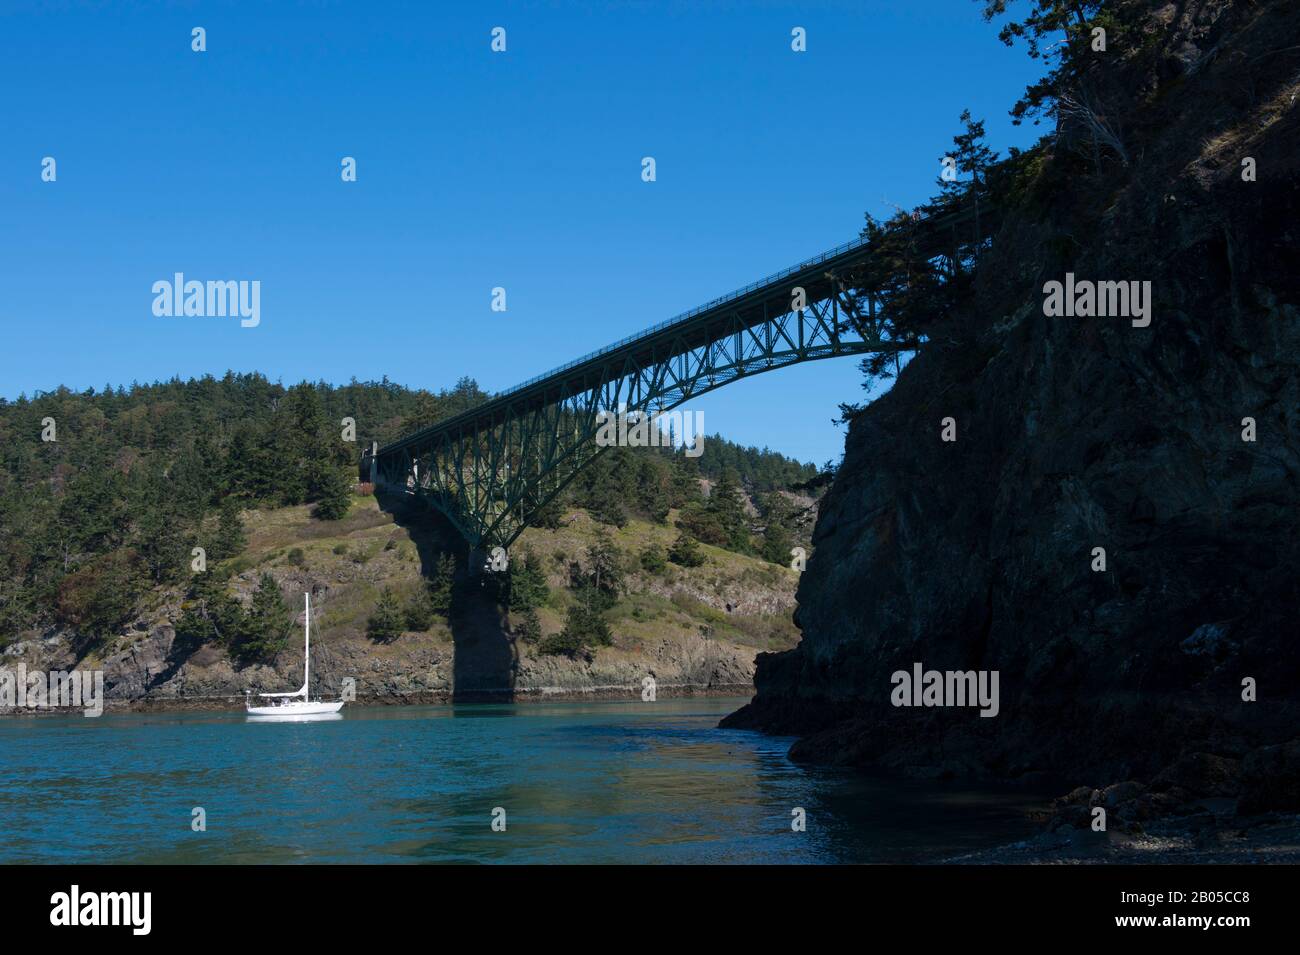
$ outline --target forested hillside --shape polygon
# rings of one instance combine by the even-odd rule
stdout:
[[[178,588],[205,606],[224,588],[224,574],[194,576],[195,547],[213,567],[238,555],[246,544],[246,511],[309,504],[314,521],[338,521],[350,511],[360,449],[463,411],[489,397],[469,378],[440,393],[406,388],[387,381],[283,386],[258,374],[224,376],[77,392],[61,389],[0,405],[0,644],[53,625],[75,633],[83,651],[122,629],[151,590]],[[619,528],[635,517],[663,524],[675,507],[685,561],[698,541],[787,564],[798,503],[778,492],[816,477],[817,469],[763,449],[743,448],[714,435],[698,459],[660,449],[613,449],[597,459],[537,521],[556,526],[566,506],[586,507],[599,522]],[[286,613],[269,589],[250,608],[262,623],[241,626],[242,638],[228,640],[229,648],[254,657],[274,652]],[[714,485],[706,498],[700,485]]]

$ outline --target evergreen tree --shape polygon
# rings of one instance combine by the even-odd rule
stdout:
[[[567,625],[560,633],[550,635],[541,640],[538,646],[538,652],[545,655],[565,655],[573,657],[587,649],[587,644],[579,637],[575,635],[575,629]]]
[[[339,468],[332,465],[324,466],[320,484],[320,497],[315,509],[315,515],[320,519],[334,521],[342,519],[348,512],[351,504],[352,490],[351,483]]]
[[[180,579],[189,569],[190,552],[193,545],[193,537],[185,519],[179,512],[160,503],[142,504],[138,513],[135,549],[147,567],[151,578],[156,583],[169,583]]]
[[[224,579],[216,572],[211,571],[194,575],[180,618],[174,624],[176,637],[181,646],[192,650],[204,644],[214,644],[231,648],[237,645],[244,627],[244,613],[238,602],[227,593]]]
[[[586,503],[592,517],[600,523],[622,528],[628,523],[628,514],[622,498],[615,487],[599,484],[589,493]]]
[[[404,612],[406,629],[410,631],[423,632],[428,630],[432,626],[436,613],[434,602],[427,586],[420,586],[412,595],[407,604]]]
[[[703,501],[693,501],[681,510],[677,523],[679,530],[686,533],[697,541],[720,547],[728,547],[730,540],[715,513],[710,510],[708,504]]]
[[[58,587],[56,610],[60,622],[78,631],[76,642],[81,648],[116,632],[128,622],[134,614],[137,601],[147,585],[147,569],[134,550],[125,549],[98,556],[61,580]]]
[[[637,486],[637,500],[642,511],[655,523],[666,523],[672,505],[671,484],[672,484],[671,467],[662,454],[653,453],[640,456]]]
[[[404,615],[395,595],[390,588],[384,588],[377,603],[375,610],[368,619],[367,632],[373,639],[383,642],[390,642],[400,636],[403,631]]]
[[[508,570],[508,608],[512,611],[530,611],[543,604],[547,598],[549,590],[540,558],[531,548],[525,548],[522,560],[511,561]]]
[[[238,502],[233,498],[228,497],[222,503],[215,535],[209,550],[209,557],[216,560],[223,560],[239,554],[247,545],[247,540],[243,526]]]
[[[1027,44],[1029,55],[1035,59],[1043,59],[1051,67],[1047,75],[1031,85],[1010,112],[1015,123],[1052,113],[1055,102],[1062,92],[1078,86],[1093,64],[1088,54],[1092,26],[1102,19],[1113,34],[1120,22],[1115,11],[1103,15],[1104,0],[1031,0],[1028,13],[1023,19],[1007,21],[1001,28],[998,38],[1009,47],[1022,38]],[[984,20],[989,21],[1006,13],[1009,0],[982,0]],[[1142,14],[1142,4],[1134,11],[1121,11],[1130,16]]]
[[[529,519],[530,526],[551,529],[557,529],[562,526],[562,522],[564,515],[562,506],[558,496],[545,503],[532,509]]]
[[[277,419],[278,443],[285,466],[281,481],[285,504],[321,499],[329,492],[336,492],[334,478],[339,462],[334,444],[330,439],[330,431],[320,390],[313,384],[303,382],[288,389]],[[339,506],[337,498],[325,508],[325,514]]]
[[[453,606],[456,566],[454,557],[450,554],[444,554],[438,558],[435,564],[433,577],[428,581],[428,589],[434,611],[445,616],[450,614]]]
[[[767,523],[760,554],[764,559],[777,564],[786,565],[790,564],[793,540],[787,523],[790,519],[790,504],[781,494],[772,493],[764,496],[761,500],[762,513]]]
[[[772,563],[782,565],[789,565],[791,560],[792,540],[791,535],[781,523],[771,522],[765,531],[761,555],[764,559]]]
[[[700,476],[700,458],[689,458],[683,453],[675,453],[671,460],[672,470],[670,482],[670,494],[673,507],[682,508],[694,502],[701,501],[702,497],[699,480]]]
[[[962,132],[953,137],[954,149],[949,153],[958,177],[954,179],[947,179],[941,174],[937,182],[945,197],[953,198],[965,194],[969,188],[984,189],[989,168],[997,159],[997,153],[988,148],[984,141],[985,135],[985,125],[983,120],[974,120],[969,109],[964,109],[960,116],[960,120],[964,127]]]
[[[751,549],[749,538],[748,519],[742,499],[742,493],[733,470],[726,470],[710,493],[708,510],[717,522],[725,538],[725,546],[732,550],[748,553]]]
[[[251,602],[242,625],[239,629],[239,639],[233,653],[242,661],[269,659],[282,650],[287,644],[295,623],[293,612],[285,601],[278,585],[271,574],[265,572],[260,575],[257,589],[253,593]]]
[[[587,550],[588,571],[586,576],[595,592],[612,602],[621,589],[622,577],[622,563],[620,553],[606,532],[599,530]]]

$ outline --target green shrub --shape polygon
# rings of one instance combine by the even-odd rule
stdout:
[[[538,651],[543,654],[575,656],[583,650],[585,646],[581,640],[566,631],[546,637],[538,644]]]
[[[706,559],[696,540],[683,530],[678,536],[668,552],[668,559],[681,566],[690,568],[702,566]]]
[[[641,554],[639,559],[642,569],[650,573],[658,574],[663,572],[667,567],[667,561],[663,548],[655,542],[647,547]]]
[[[516,628],[517,635],[526,643],[532,644],[538,642],[542,635],[541,623],[535,610],[529,609],[524,614],[520,623]]]
[[[612,645],[612,634],[603,613],[609,598],[590,583],[584,583],[577,588],[575,602],[567,608],[565,625],[561,633],[544,640],[539,648],[541,652],[552,654],[564,653],[571,656],[587,648]]]

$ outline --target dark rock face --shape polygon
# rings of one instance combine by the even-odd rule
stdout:
[[[1263,747],[1251,753],[1243,763],[1243,792],[1238,804],[1238,811],[1245,814],[1273,811],[1286,811],[1300,808],[1300,741],[1294,740],[1286,744]]]
[[[881,765],[937,775],[1059,773],[1081,782],[1147,779],[1166,768],[1184,787],[1192,777],[1208,796],[1237,792],[1227,768],[1259,746],[1285,742],[1300,733],[1300,226],[1300,57],[1275,51],[1300,32],[1300,8],[1282,1],[1246,6],[1206,2],[1164,7],[1152,26],[1168,55],[1133,79],[1135,102],[1113,106],[1133,132],[1130,165],[1072,184],[1060,155],[1045,159],[1047,192],[1011,211],[980,272],[966,317],[972,331],[961,347],[936,346],[912,360],[892,390],[852,421],[842,467],[820,511],[811,558],[797,594],[802,643],[791,652],[759,655],[754,701],[723,724],[802,735],[791,756],[812,760]],[[998,670],[1002,708],[993,719],[968,709],[892,707],[890,674],[918,663],[937,670]],[[1071,271],[1080,279],[1151,281],[1154,301],[1149,327],[1134,327],[1129,319],[1044,317],[1042,284]],[[1249,805],[1298,809],[1294,753],[1287,748],[1245,761]],[[957,441],[941,441],[941,419],[956,419]],[[1243,182],[1241,159],[1254,158],[1259,179]],[[1259,783],[1276,770],[1292,782],[1273,788]],[[1243,418],[1253,418],[1257,440],[1243,441]],[[1257,684],[1257,701],[1242,700],[1247,677]],[[1105,571],[1091,568],[1097,547],[1105,548]]]

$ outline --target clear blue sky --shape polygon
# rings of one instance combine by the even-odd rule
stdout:
[[[0,10],[0,259],[0,395],[255,370],[282,381],[380,379],[437,389],[469,374],[490,391],[509,386],[856,235],[866,210],[879,215],[928,197],[964,106],[987,120],[991,146],[1027,145],[1036,133],[1011,127],[1006,110],[1037,70],[1022,50],[1004,48],[972,0],[695,4],[192,3],[45,4],[7,1]],[[831,423],[840,402],[861,400],[860,375],[852,358],[813,363],[757,377],[702,399],[706,430],[820,463],[842,452],[842,429]],[[155,318],[151,285],[180,271],[189,278],[261,280],[261,325],[247,330],[234,318]],[[507,29],[507,53],[489,51],[492,27]],[[340,181],[343,156],[357,158],[358,182]],[[490,311],[492,287],[506,287],[508,312]],[[807,53],[789,49],[794,26],[807,28]],[[658,181],[642,183],[640,160],[655,156]],[[57,159],[57,183],[40,181],[44,156]],[[195,25],[207,30],[207,53],[190,51]]]

